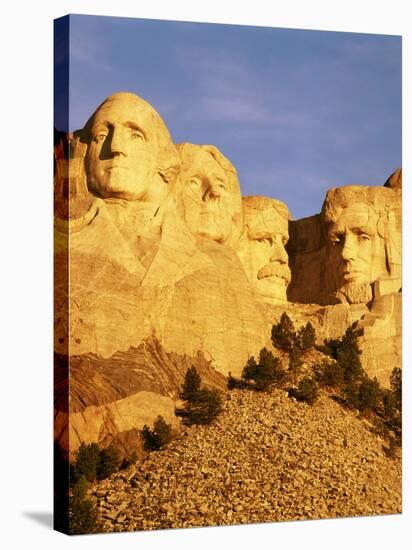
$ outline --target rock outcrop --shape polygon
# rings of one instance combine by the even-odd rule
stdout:
[[[73,456],[83,440],[86,444],[97,442],[104,447],[114,441],[126,457],[134,451],[142,452],[140,432],[144,424],[152,424],[154,418],[161,414],[176,430],[178,426],[177,418],[174,413],[176,404],[179,400],[178,391],[182,386],[186,372],[192,366],[196,367],[205,385],[223,390],[226,386],[226,378],[216,371],[199,351],[195,356],[180,355],[166,352],[157,340],[150,339],[141,343],[138,348],[131,348],[125,352],[116,352],[108,359],[91,353],[68,357],[60,354],[55,354],[55,437],[61,444],[62,448]]]

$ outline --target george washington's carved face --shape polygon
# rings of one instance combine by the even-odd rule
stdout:
[[[157,173],[159,145],[156,130],[156,125],[160,125],[160,118],[150,105],[133,94],[121,93],[113,96],[104,102],[94,114],[90,130],[90,140],[86,157],[90,188],[103,198],[113,197],[133,201],[141,201],[150,202],[156,199],[164,197],[167,192],[167,186]]]
[[[288,222],[288,212],[286,207],[278,201],[263,197],[245,197],[243,202],[245,230],[239,242],[238,255],[249,279],[264,301],[270,303],[287,302],[286,291],[291,279],[291,274],[288,264],[288,257],[285,247],[289,239]],[[275,207],[282,208],[281,212]]]

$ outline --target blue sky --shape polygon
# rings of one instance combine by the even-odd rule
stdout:
[[[237,169],[243,194],[262,194],[285,201],[295,219],[319,213],[327,188],[349,184],[382,185],[391,172],[401,165],[401,37],[394,36],[162,21],[92,16],[70,16],[70,130],[80,128],[101,101],[115,91],[132,91],[149,101],[162,116],[169,128],[174,141],[216,145],[232,162]]]

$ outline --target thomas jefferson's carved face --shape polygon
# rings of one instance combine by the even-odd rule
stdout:
[[[230,187],[227,174],[220,164],[216,161],[210,153],[198,147],[195,154],[192,154],[191,161],[184,167],[181,177],[183,182],[178,200],[181,214],[190,231],[196,236],[207,237],[221,243],[227,242],[232,232],[232,219],[234,211],[234,201],[236,200]]]
[[[95,114],[91,130],[91,139],[87,153],[87,162],[90,187],[103,198],[114,197],[134,201],[150,201],[162,194],[164,185],[160,178],[156,178],[157,158],[158,146],[153,126],[157,122],[154,118],[150,106],[134,96],[125,94],[120,94],[110,99],[101,106]],[[163,188],[156,190],[155,186]]]
[[[251,204],[244,203],[244,214],[245,224],[247,229],[240,241],[238,254],[250,281],[254,285],[262,299],[269,303],[287,302],[286,291],[291,279],[291,274],[288,264],[288,257],[285,246],[289,238],[288,225],[288,219],[284,217],[268,202],[267,208],[263,209],[254,208]]]
[[[328,246],[327,251],[328,265],[335,283],[336,290],[344,294],[350,303],[369,301],[371,297],[370,284],[379,279],[385,277],[387,273],[384,244],[384,240],[379,235],[377,231],[377,217],[374,211],[366,204],[359,203],[342,209],[334,223],[328,225]]]

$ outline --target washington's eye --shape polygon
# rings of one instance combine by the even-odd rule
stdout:
[[[370,240],[370,236],[369,235],[365,233],[360,233],[358,237],[359,241],[364,242],[368,241]]]
[[[132,139],[137,140],[145,141],[144,135],[140,132],[136,130],[133,130],[131,134]]]

